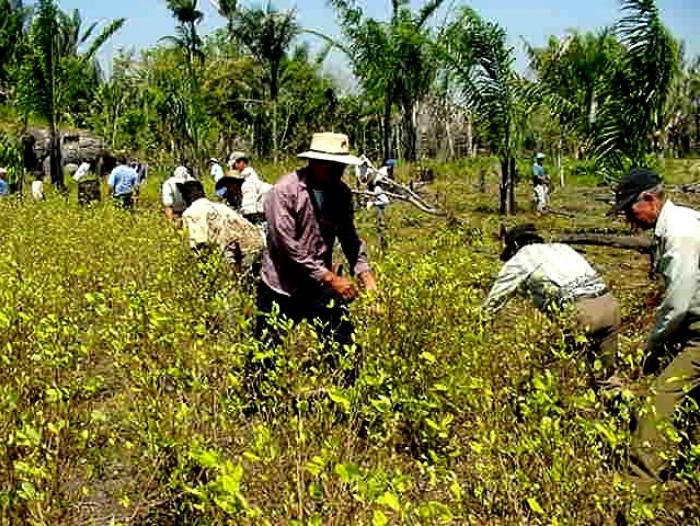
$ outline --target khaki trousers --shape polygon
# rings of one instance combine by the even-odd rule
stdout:
[[[684,340],[680,345],[680,351],[654,381],[651,391],[651,402],[639,416],[638,424],[632,438],[630,471],[634,482],[642,492],[655,483],[661,481],[672,458],[677,455],[677,446],[669,437],[668,431],[673,429],[673,422],[676,411],[683,400],[689,396],[696,396],[700,387],[700,322],[695,322],[685,331]]]
[[[602,370],[594,372],[596,380],[604,380],[608,378],[614,373],[618,347],[618,333],[621,322],[619,303],[610,292],[600,297],[579,299],[575,303],[577,321],[584,329],[588,338],[588,354],[589,362],[593,363],[597,358],[602,363]]]

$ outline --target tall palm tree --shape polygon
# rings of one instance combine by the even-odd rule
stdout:
[[[278,103],[281,81],[282,68],[290,47],[299,32],[295,11],[278,11],[270,1],[265,8],[247,8],[237,11],[234,16],[232,24],[235,39],[263,66],[265,83],[269,92],[269,97],[272,107],[272,154],[277,158],[279,141],[278,126]]]
[[[339,45],[325,36],[349,57],[355,74],[360,80],[366,92],[381,102],[383,108],[384,144],[384,156],[391,156],[392,133],[391,127],[393,105],[398,105],[401,111],[404,140],[403,149],[404,158],[410,162],[416,159],[416,136],[415,107],[427,94],[436,74],[432,50],[433,36],[427,26],[429,21],[442,5],[445,0],[429,0],[417,11],[411,9],[408,0],[392,0],[392,17],[387,24],[365,16],[352,0],[329,0],[340,20],[341,29],[346,42]]]
[[[90,35],[82,41],[88,46],[85,52],[79,52],[78,45],[72,45],[66,35],[70,35],[75,24],[70,25],[70,29],[66,29],[66,21],[71,19],[59,10],[54,0],[38,0],[29,33],[27,46],[22,61],[18,85],[18,104],[23,110],[26,116],[33,114],[45,120],[49,124],[50,138],[49,158],[52,183],[59,189],[64,188],[60,141],[58,130],[64,105],[68,103],[64,94],[70,89],[71,83],[81,83],[83,78],[75,78],[75,68],[66,67],[71,64],[84,68],[94,63],[95,56],[101,46],[123,26],[125,20],[121,19],[110,22],[92,42],[87,42]]]
[[[10,81],[11,72],[11,68],[16,64],[17,56],[24,38],[25,26],[28,15],[28,11],[23,5],[21,0],[0,0],[0,90],[6,88],[5,84]]]
[[[631,165],[640,166],[647,164],[646,156],[653,152],[655,140],[663,126],[663,116],[674,79],[679,71],[680,56],[677,43],[664,25],[654,0],[623,0],[622,5],[623,16],[616,27],[616,33],[625,49],[619,65],[610,75],[604,93],[594,138],[594,154],[600,167],[609,179],[614,179],[616,175]]]
[[[514,69],[515,58],[513,48],[508,45],[506,31],[497,24],[485,21],[471,8],[463,8],[460,14],[447,30],[442,56],[461,88],[467,107],[473,112],[493,149],[499,157],[501,167],[500,208],[501,214],[512,214],[515,209],[516,157],[520,147],[527,109],[525,103],[523,80]]]

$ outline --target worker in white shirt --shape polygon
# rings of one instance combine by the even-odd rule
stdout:
[[[43,174],[37,174],[34,181],[32,182],[31,189],[32,196],[35,201],[41,201],[45,200],[43,180]]]
[[[210,158],[209,162],[210,166],[210,173],[215,183],[216,183],[225,176],[224,170],[217,158]]]
[[[676,205],[666,198],[661,178],[650,170],[634,169],[622,178],[616,190],[616,202],[609,215],[623,214],[633,226],[646,230],[653,230],[656,270],[664,278],[666,290],[664,298],[657,310],[655,322],[648,339],[644,369],[645,374],[660,372],[652,387],[652,406],[640,416],[631,444],[632,448],[630,469],[633,481],[641,492],[645,492],[668,476],[670,461],[675,455],[677,443],[673,422],[676,411],[685,399],[697,395],[700,383],[700,212]]]
[[[259,224],[265,221],[264,210],[264,198],[273,186],[261,180],[256,172],[249,164],[248,156],[244,152],[238,151],[230,155],[229,164],[231,169],[237,171],[244,180],[241,189],[242,195],[241,212],[244,217],[255,224]]]
[[[91,172],[91,165],[88,161],[83,161],[79,166],[75,173],[74,172],[73,179],[78,182]]]
[[[175,222],[180,218],[187,206],[179,190],[177,185],[194,179],[187,168],[183,166],[178,166],[171,177],[165,181],[162,187],[162,200],[166,217],[171,221]]]
[[[586,334],[588,356],[594,378],[602,383],[613,374],[617,352],[617,336],[621,322],[618,302],[608,289],[600,275],[593,269],[583,256],[567,245],[555,243],[545,243],[533,225],[521,225],[510,230],[505,237],[505,248],[500,258],[505,262],[484,305],[486,312],[493,313],[502,308],[511,296],[520,289],[529,293],[538,309],[555,316],[572,307],[577,321]]]

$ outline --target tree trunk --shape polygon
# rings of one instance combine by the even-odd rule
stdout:
[[[501,172],[500,195],[500,215],[511,215],[512,212],[510,198],[510,187],[512,184],[510,172],[510,160],[509,155],[501,159]]]
[[[416,148],[417,138],[416,125],[414,111],[414,105],[411,103],[407,103],[403,105],[403,135],[404,142],[403,146],[404,158],[405,162],[414,162],[416,159]]]
[[[276,98],[273,102],[272,134],[273,161],[277,164],[278,158],[278,129],[277,131],[278,125],[277,121],[278,115],[278,106]]]
[[[560,134],[558,142],[556,160],[556,165],[559,175],[560,182],[560,186],[563,188],[565,185],[564,173],[563,169],[562,158],[563,142],[563,138]]]
[[[51,182],[58,191],[63,191],[65,187],[62,168],[61,139],[55,124],[52,122],[50,129],[49,161]]]
[[[392,157],[391,152],[392,127],[391,118],[391,111],[392,105],[390,99],[387,98],[385,102],[384,108],[383,125],[384,129],[383,146],[383,154],[385,159],[388,159]]]

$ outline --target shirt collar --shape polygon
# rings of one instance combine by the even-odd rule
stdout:
[[[663,205],[655,226],[654,233],[655,237],[663,237],[666,233],[668,228],[668,224],[673,213],[676,207],[669,198]]]

